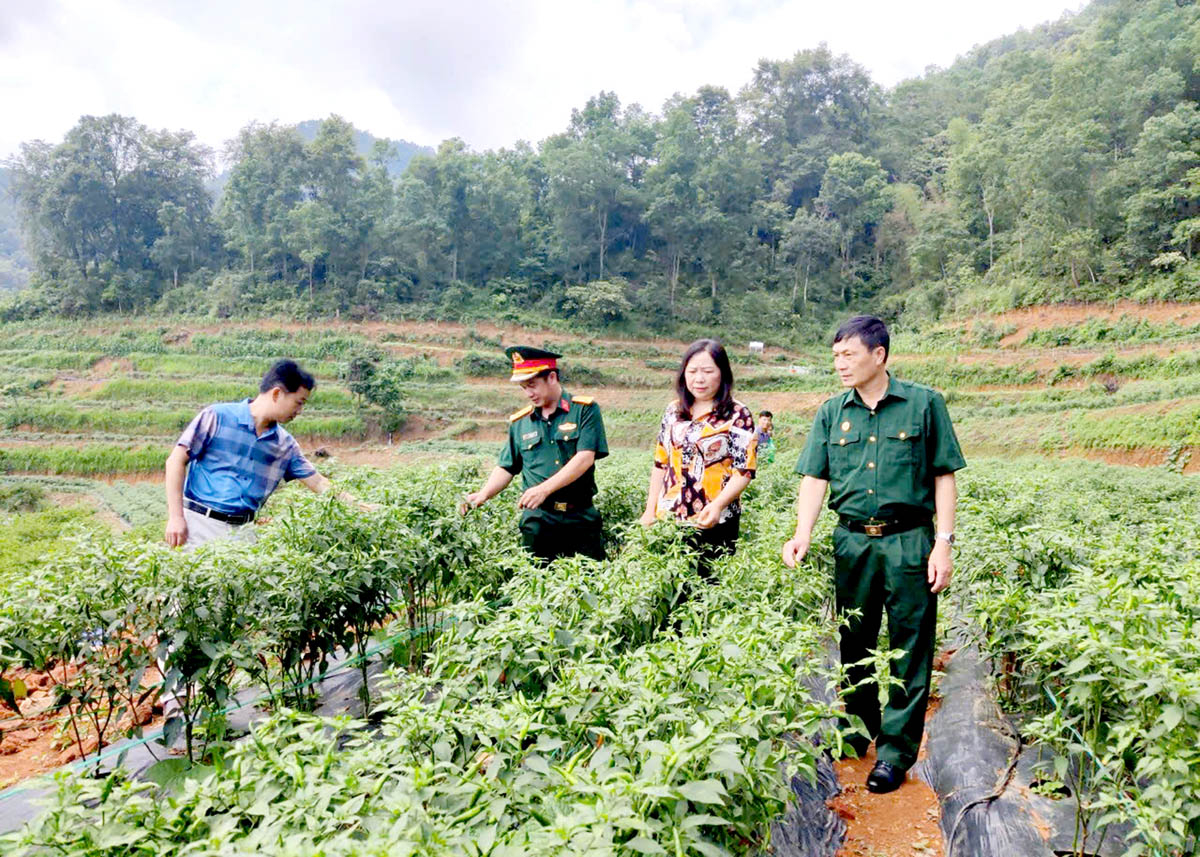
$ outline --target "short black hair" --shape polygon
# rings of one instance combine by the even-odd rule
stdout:
[[[833,344],[848,339],[858,337],[870,352],[881,345],[887,358],[890,346],[890,335],[884,322],[878,318],[866,315],[860,315],[852,318],[842,324],[834,335]]]
[[[707,352],[713,359],[721,375],[720,386],[714,398],[713,412],[719,420],[729,417],[733,411],[733,377],[730,362],[725,348],[719,340],[711,339],[701,339],[692,343],[685,352],[681,362],[676,382],[676,390],[679,400],[681,415],[684,419],[691,419],[691,410],[696,400],[686,385],[686,374],[687,365],[693,357],[702,351]]]
[[[773,419],[773,413],[769,410],[764,410],[759,411],[758,416],[762,417],[764,416]]]
[[[315,391],[316,383],[314,376],[300,367],[295,361],[288,359],[281,359],[272,365],[263,377],[259,389],[261,393],[266,393],[278,386],[289,393],[293,393],[302,388]]]

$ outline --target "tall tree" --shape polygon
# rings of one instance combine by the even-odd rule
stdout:
[[[294,128],[255,124],[244,127],[226,149],[226,158],[232,162],[230,174],[221,198],[220,217],[228,248],[242,254],[252,275],[272,259],[279,263],[281,276],[286,276],[287,234],[289,230],[288,214],[301,200],[303,182],[308,170],[304,141]]]
[[[881,92],[864,68],[845,55],[835,56],[824,43],[817,48],[797,53],[791,60],[760,60],[750,83],[739,97],[747,115],[748,133],[761,164],[764,189],[773,189],[777,182],[786,184],[786,202],[793,210],[816,199],[830,156],[848,151],[866,151],[870,146],[872,114],[881,102]]]
[[[190,234],[195,242],[206,246],[211,230],[209,216],[211,201],[203,186],[210,173],[211,153],[186,132],[152,131],[129,117],[111,115],[102,117],[84,116],[57,147],[39,142],[24,145],[13,166],[13,191],[40,267],[51,278],[79,279],[75,296],[85,309],[110,305],[120,310],[155,300],[162,290],[150,251],[166,229],[158,215],[166,202],[180,208],[193,226]]]
[[[639,110],[622,111],[615,93],[603,93],[590,99],[582,110],[574,110],[568,132],[546,140],[542,147],[549,177],[549,203],[565,261],[579,279],[586,279],[592,262],[595,279],[604,279],[609,248],[616,238],[627,239],[629,230],[641,211],[639,188],[651,141],[641,132],[648,126]],[[614,236],[611,230],[618,222],[623,228],[620,235]]]
[[[836,221],[839,246],[839,261],[843,301],[850,299],[856,248],[871,241],[871,230],[879,221],[887,210],[890,202],[885,175],[878,161],[856,153],[850,152],[831,157],[821,183],[821,190],[816,202],[816,209]]]

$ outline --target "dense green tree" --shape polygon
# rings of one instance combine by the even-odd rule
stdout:
[[[851,303],[924,320],[946,307],[1122,295],[1200,295],[1200,64],[1200,6],[1167,0],[1097,0],[1075,14],[977,46],[951,65],[883,91],[856,62],[821,45],[784,60],[762,60],[736,98],[717,86],[671,97],[655,116],[604,91],[573,112],[565,129],[536,144],[478,153],[456,137],[408,163],[386,141],[371,150],[367,137],[337,116],[295,127],[251,124],[225,149],[229,170],[217,208],[220,237],[213,235],[207,152],[184,133],[154,132],[125,117],[84,117],[60,144],[29,143],[8,171],[40,291],[28,304],[77,312],[147,307],[169,289],[207,287],[209,308],[221,314],[307,295],[312,312],[386,313],[396,302],[416,301],[450,314],[564,313],[612,324],[614,315],[585,310],[588,284],[600,282],[625,323],[663,325],[701,318],[758,322],[749,307],[790,307],[810,326]],[[0,208],[0,284],[6,283],[4,229]]]
[[[1194,239],[1187,236],[1181,243],[1176,231],[1179,224],[1188,222],[1200,215],[1200,201],[1197,197],[1196,171],[1200,166],[1200,111],[1192,101],[1178,104],[1170,113],[1146,121],[1126,170],[1126,185],[1132,189],[1124,205],[1126,245],[1131,256],[1142,263],[1175,245],[1179,245],[1190,259]],[[1190,235],[1189,226],[1177,231],[1184,236]]]
[[[815,202],[817,210],[837,223],[839,271],[841,277],[843,302],[849,300],[855,275],[855,250],[858,245],[871,240],[870,232],[880,221],[890,204],[885,174],[878,161],[854,152],[831,156],[821,183],[821,191]]]
[[[56,147],[39,141],[24,145],[13,165],[13,190],[26,233],[44,280],[57,281],[64,296],[64,310],[109,308],[125,310],[157,300],[163,283],[151,252],[166,230],[159,211],[179,212],[176,220],[188,223],[187,236],[187,258],[207,252],[209,243],[211,200],[203,186],[210,173],[210,153],[187,132],[152,131],[129,117],[113,115],[101,117],[84,116]]]
[[[577,279],[605,279],[607,254],[615,243],[628,242],[642,210],[640,188],[654,138],[649,120],[636,106],[623,111],[615,94],[603,93],[590,99],[582,110],[574,110],[567,132],[546,140],[542,152],[549,178],[548,205],[558,239],[564,273]]]
[[[865,69],[846,56],[835,56],[824,43],[816,49],[798,52],[791,60],[760,60],[751,82],[739,96],[747,117],[747,132],[761,166],[763,188],[772,190],[794,210],[814,200],[821,191],[821,182],[831,155],[870,149],[872,112],[879,106],[882,94]]]
[[[802,209],[797,211],[786,229],[783,247],[793,268],[791,296],[792,311],[807,312],[814,271],[828,270],[829,264],[838,254],[840,237],[837,223],[828,218]]]
[[[307,172],[307,159],[304,142],[294,128],[269,125],[250,124],[226,147],[226,156],[233,164],[221,199],[220,218],[229,249],[241,253],[252,275],[272,258],[279,263],[281,276],[286,276],[286,235],[288,231],[288,213],[301,201],[303,179]]]

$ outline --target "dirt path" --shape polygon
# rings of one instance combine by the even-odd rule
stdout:
[[[896,791],[886,794],[874,794],[867,790],[865,781],[876,761],[875,749],[873,744],[863,759],[844,759],[833,764],[843,791],[830,801],[830,806],[841,816],[847,827],[846,839],[837,857],[943,857],[943,841],[940,826],[940,807],[936,795],[928,785],[910,772],[905,783]],[[941,702],[935,695],[930,701],[926,716],[927,724]],[[926,741],[923,737],[918,759],[926,756]]]
[[[936,796],[927,784],[910,774],[908,781],[897,790],[888,794],[873,794],[866,789],[865,780],[875,762],[875,752],[873,747],[864,759],[838,761],[835,766],[843,791],[831,801],[831,807],[840,815],[847,826],[846,840],[837,857],[941,857],[943,853],[942,835],[939,827],[940,809]]]

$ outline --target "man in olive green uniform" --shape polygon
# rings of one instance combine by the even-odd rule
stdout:
[[[516,346],[505,349],[514,369],[510,380],[519,384],[531,404],[509,416],[508,438],[496,466],[482,488],[466,497],[466,506],[478,507],[504,489],[516,474],[522,474],[523,492],[517,504],[523,511],[520,527],[525,548],[542,561],[579,554],[602,560],[605,556],[600,516],[592,502],[596,491],[594,461],[609,455],[600,409],[590,396],[571,396],[560,384],[556,360],[562,355],[532,347]]]
[[[805,556],[827,487],[830,507],[840,518],[834,533],[836,607],[839,613],[860,610],[841,630],[841,659],[848,668],[848,688],[844,694],[847,717],[859,717],[876,743],[877,761],[866,782],[872,792],[887,792],[899,787],[915,760],[923,731],[935,647],[937,593],[947,585],[952,573],[951,551],[957,496],[954,472],[966,466],[942,396],[930,388],[891,377],[886,368],[890,340],[885,324],[876,318],[861,315],[845,323],[833,339],[834,367],[847,391],[826,401],[820,408],[796,470],[802,475],[795,536],[782,547],[783,562],[791,568]],[[904,653],[890,668],[901,684],[892,688],[882,713],[872,666],[848,666],[867,658],[877,645],[882,611],[887,612],[890,647]],[[860,757],[867,751],[870,740],[856,735],[847,741]]]

